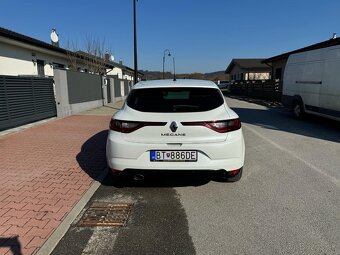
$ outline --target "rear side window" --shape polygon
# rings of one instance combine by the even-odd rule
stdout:
[[[199,112],[212,110],[220,106],[224,103],[223,98],[218,89],[208,88],[172,88],[154,88],[136,89],[131,91],[126,101],[128,106],[136,110],[144,112],[156,112],[160,113],[183,112]]]

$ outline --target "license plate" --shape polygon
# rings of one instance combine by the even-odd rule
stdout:
[[[157,150],[154,150],[150,151],[150,160],[153,161],[163,161],[182,162],[196,162],[198,157],[198,155],[197,151],[173,151]]]

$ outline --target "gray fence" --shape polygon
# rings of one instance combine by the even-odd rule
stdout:
[[[131,81],[126,80],[122,79],[119,79],[118,76],[112,75],[106,77],[109,79],[108,85],[111,86],[110,91],[112,91],[111,94],[111,99],[113,100],[117,99],[121,99],[127,96],[131,89],[132,84]]]
[[[2,130],[47,118],[56,116],[56,107],[53,86],[53,79],[49,78],[28,77],[6,76],[0,76],[0,130]]]
[[[56,92],[57,113],[59,117],[67,116],[102,106],[104,103],[103,91],[104,89],[102,81],[103,77],[99,75],[85,73],[72,71],[63,69],[54,69],[54,77]]]
[[[99,100],[103,98],[102,91],[102,77],[98,75],[67,70],[67,80],[68,88],[69,102],[70,104],[81,103],[91,101]]]
[[[62,69],[54,69],[54,79],[50,78],[7,76],[0,76],[0,130],[3,130],[39,120],[56,116],[61,117],[70,115],[102,106],[104,104],[125,98],[129,93],[131,85],[129,81],[113,76],[105,77],[98,75],[73,71]],[[110,80],[105,84],[105,79]]]
[[[256,98],[277,101],[281,101],[282,93],[282,82],[280,81],[268,80],[264,81],[236,81],[231,83],[231,85],[230,90],[232,94],[245,96],[253,98]]]

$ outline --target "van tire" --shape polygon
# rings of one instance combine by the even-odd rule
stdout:
[[[295,119],[303,119],[303,118],[305,114],[305,113],[302,103],[299,101],[294,101],[293,106],[293,114]]]

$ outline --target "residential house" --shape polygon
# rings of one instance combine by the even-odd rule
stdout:
[[[56,67],[63,68],[68,67],[68,51],[62,48],[57,47],[45,42],[20,34],[0,27],[0,75],[27,76],[53,76],[53,68]]]
[[[0,27],[0,99],[0,108],[3,110],[0,115],[0,131],[5,129],[47,118],[58,116],[66,116],[105,105],[114,101],[124,99],[128,94],[131,88],[134,70],[119,63],[115,63],[105,56],[97,56],[80,51],[70,51],[59,47],[57,43],[50,44]],[[107,73],[115,74],[110,78]]]
[[[306,47],[291,51],[275,56],[266,59],[262,61],[264,65],[265,64],[270,65],[272,70],[273,75],[273,79],[282,79],[287,61],[290,55],[293,54],[303,52],[334,46],[336,45],[340,45],[340,38],[332,38],[332,39],[311,45]]]
[[[127,80],[132,82],[134,79],[134,69],[131,68],[124,65],[123,64],[123,63],[120,59],[119,63],[113,62],[111,60],[110,64],[111,64],[114,66],[111,71],[110,69],[107,73],[108,76],[116,76],[120,79],[122,79]],[[138,79],[139,81],[144,74],[142,72],[138,72]]]
[[[117,63],[104,58],[97,57],[81,51],[73,52],[40,40],[0,27],[0,75],[25,76],[37,76],[50,77],[54,76],[53,69],[58,68],[73,69],[82,72],[88,72],[113,75],[118,75],[118,78],[130,81],[133,81],[133,69],[123,65],[122,63]],[[139,72],[138,74],[140,78],[143,74]]]
[[[256,58],[258,59],[232,59],[225,72],[227,74],[229,74],[232,81],[245,80],[266,80],[270,79],[271,72],[271,68],[269,66],[262,62],[265,59],[261,58]]]

